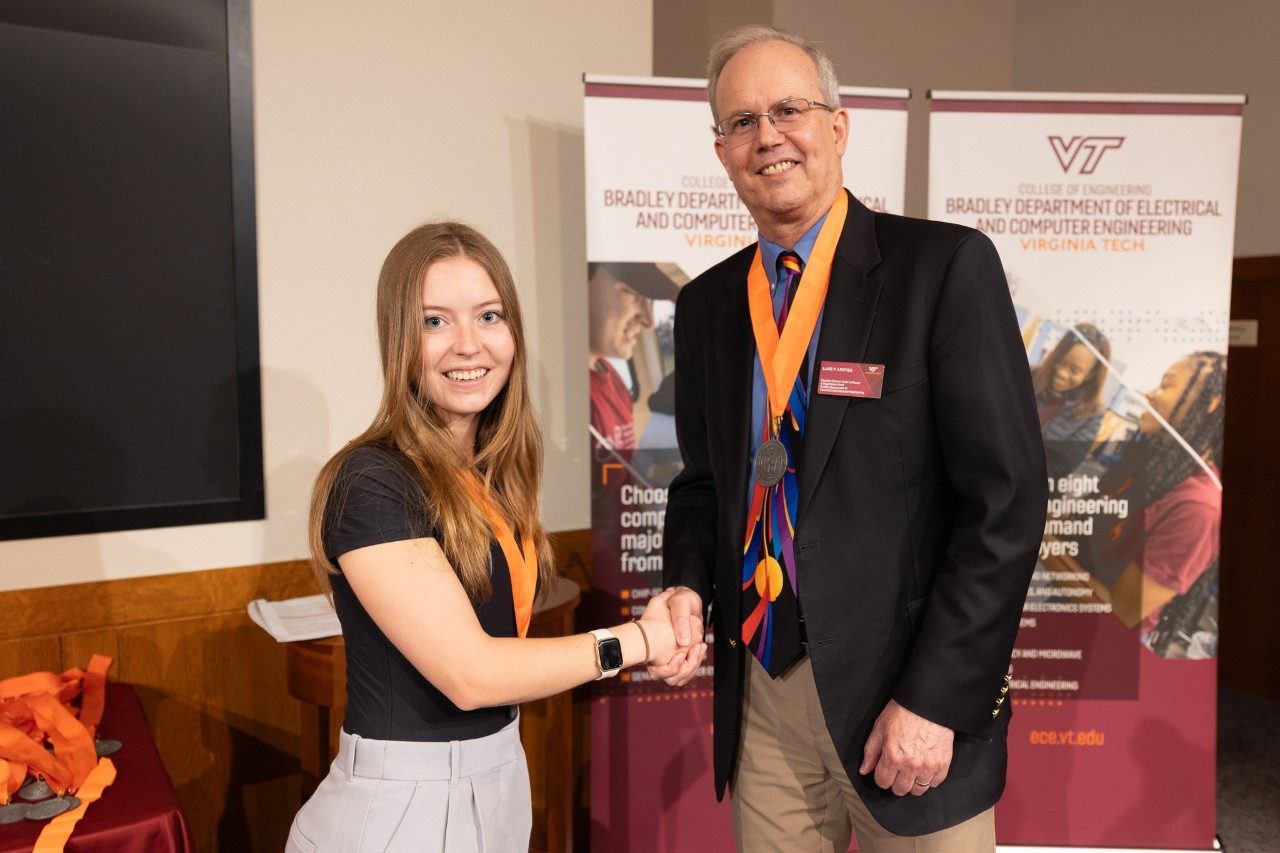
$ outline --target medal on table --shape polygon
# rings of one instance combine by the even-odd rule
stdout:
[[[0,825],[14,823],[26,819],[27,813],[27,803],[11,803],[0,807]]]
[[[99,757],[109,756],[122,749],[122,744],[119,740],[104,739],[102,740],[95,740],[95,754]]]
[[[81,801],[72,795],[66,795],[62,797],[52,798],[29,804],[26,808],[26,820],[41,821],[50,819],[79,806]]]
[[[44,800],[54,796],[54,792],[44,779],[35,779],[20,788],[17,792],[17,796],[23,800],[30,802],[35,802]]]

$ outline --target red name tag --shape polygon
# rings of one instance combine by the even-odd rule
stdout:
[[[820,365],[817,389],[818,394],[839,396],[872,398],[880,398],[884,375],[884,365],[823,361]]]

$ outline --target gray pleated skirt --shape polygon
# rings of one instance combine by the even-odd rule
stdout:
[[[528,772],[516,720],[494,735],[463,741],[428,743],[371,740],[341,732],[339,752],[326,778],[296,816],[289,833],[285,853],[373,853],[377,851],[440,851],[444,853],[525,853],[528,849],[532,816]]]

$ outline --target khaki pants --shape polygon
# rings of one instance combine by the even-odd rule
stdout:
[[[772,680],[754,657],[748,654],[742,733],[738,764],[731,791],[734,829],[739,851],[815,851],[846,853],[853,831],[862,853],[977,853],[995,850],[994,809],[990,809],[956,826],[923,836],[909,837],[893,835],[877,823],[854,790],[830,738],[821,708],[808,656],[778,678]]]

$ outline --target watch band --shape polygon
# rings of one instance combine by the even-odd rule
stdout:
[[[596,680],[601,680],[618,675],[622,667],[621,643],[609,629],[596,629],[589,632],[596,639],[595,650],[595,661],[599,674]],[[616,663],[616,666],[606,667],[610,663]]]

